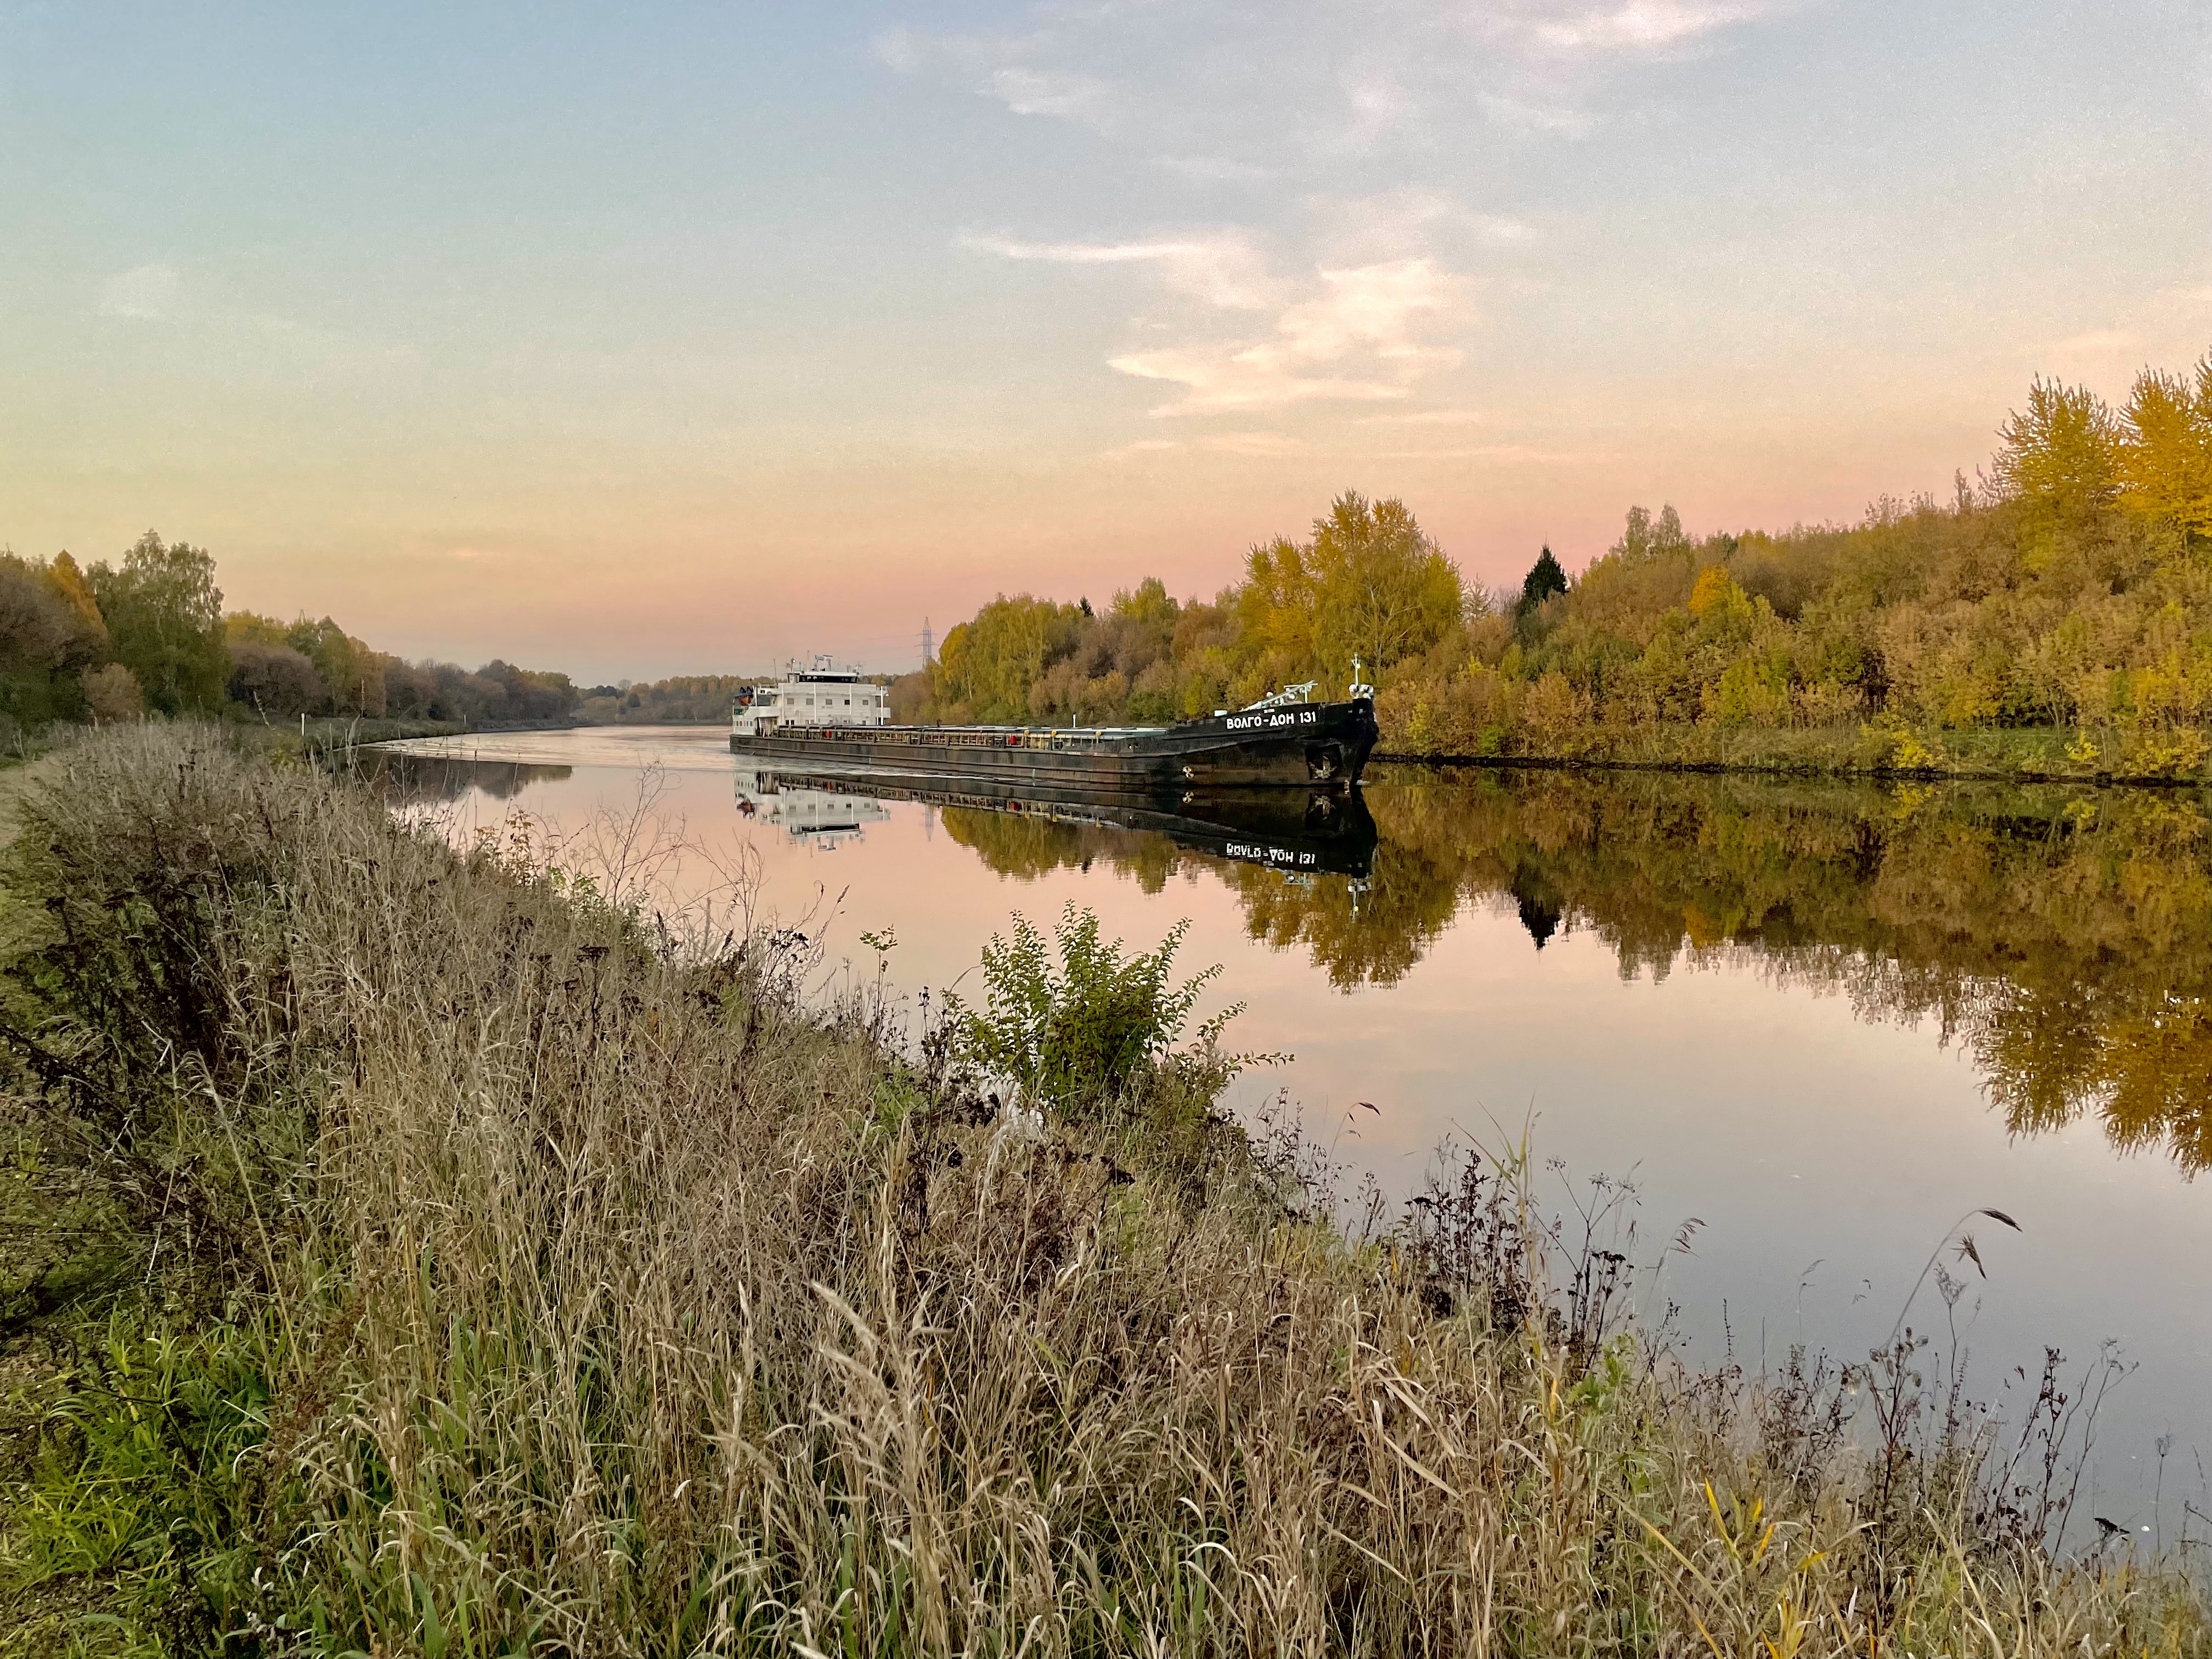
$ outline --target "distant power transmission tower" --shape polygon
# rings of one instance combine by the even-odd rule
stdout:
[[[933,637],[929,620],[926,616],[921,637],[922,668],[927,669],[933,659]]]

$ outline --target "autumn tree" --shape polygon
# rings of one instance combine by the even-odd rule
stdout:
[[[2128,510],[2145,517],[2166,520],[2198,536],[2212,535],[2212,354],[2207,354],[2187,376],[2146,368],[2137,378],[2124,416],[2124,427],[2118,453],[2120,502]]]
[[[1281,537],[1252,549],[1237,603],[1245,656],[1257,660],[1266,679],[1279,682],[1312,674],[1332,680],[1348,678],[1355,657],[1378,672],[1429,650],[1461,622],[1466,603],[1458,573],[1398,498],[1374,501],[1346,490],[1314,525],[1311,539],[1301,544]]]
[[[102,618],[73,562],[64,554],[51,567],[11,555],[0,555],[0,711],[25,724],[82,718],[87,711],[82,678],[106,659],[110,642]]]
[[[230,646],[231,669],[227,687],[231,700],[268,718],[290,718],[320,712],[327,699],[327,689],[310,659],[287,645],[250,641]]]
[[[315,623],[302,617],[287,629],[284,642],[310,662],[327,691],[331,714],[380,717],[386,712],[387,696],[380,654],[347,634],[328,616]]]
[[[182,542],[167,545],[150,529],[127,551],[118,569],[97,562],[87,574],[90,588],[110,632],[116,658],[132,672],[150,706],[165,714],[216,710],[222,703],[229,666],[224,636],[221,591],[215,585],[215,561],[207,551]]]
[[[2032,383],[2027,409],[2013,412],[1999,430],[2001,447],[1993,461],[1991,477],[2000,495],[2021,504],[2037,536],[2044,540],[2062,531],[2075,531],[2112,503],[2119,491],[2120,433],[2108,406],[2090,390],[2037,377]]]
[[[1316,665],[1336,678],[1348,676],[1355,655],[1379,672],[1428,650],[1462,620],[1466,602],[1458,570],[1420,528],[1411,512],[1395,497],[1370,504],[1349,490],[1336,500],[1328,516],[1317,522],[1310,554],[1318,584],[1315,629]]]
[[[81,638],[89,659],[105,661],[112,653],[112,638],[88,579],[66,549],[56,556],[44,574],[46,580],[75,614],[78,621]]]
[[[1048,668],[1073,652],[1084,619],[1078,607],[1021,595],[1001,596],[984,606],[973,620],[948,629],[933,669],[938,702],[948,719],[1019,722],[1030,718],[1030,690]]]

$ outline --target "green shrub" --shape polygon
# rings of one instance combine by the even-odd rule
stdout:
[[[1224,1053],[1219,1036],[1245,1006],[1237,1003],[1199,1023],[1187,1048],[1176,1048],[1204,988],[1223,971],[1218,963],[1176,985],[1171,979],[1173,958],[1191,924],[1179,921],[1154,950],[1128,957],[1121,941],[1103,941],[1097,915],[1070,902],[1054,927],[1058,966],[1050,960],[1046,938],[1026,917],[1014,916],[1011,938],[994,933],[981,956],[987,996],[980,1011],[949,994],[945,1007],[959,1059],[1013,1084],[1024,1103],[1068,1115],[1128,1091],[1141,1076],[1163,1066],[1208,1086],[1210,1093],[1263,1056]]]

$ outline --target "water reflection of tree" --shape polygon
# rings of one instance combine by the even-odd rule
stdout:
[[[1666,972],[1723,950],[1753,952],[1778,979],[1841,989],[1864,1018],[1932,1020],[1966,1048],[2015,1132],[2044,1132],[2094,1113],[2118,1146],[2162,1145],[2190,1171],[2212,1164],[2212,830],[2197,799],[2128,791],[1801,785],[1652,775],[1477,774],[1369,792],[1383,841],[1422,847],[1460,873],[1463,893],[1514,905],[1539,942],[1555,926],[1590,930],[1613,950],[1624,975]]]
[[[568,779],[573,772],[569,766],[474,760],[438,756],[375,754],[363,760],[364,770],[399,802],[412,805],[455,801],[472,789],[499,800],[511,799],[535,784]]]
[[[1209,869],[1237,895],[1252,937],[1309,952],[1338,987],[1395,983],[1413,968],[1463,903],[1493,904],[1516,916],[1539,947],[1563,933],[1595,935],[1630,976],[1747,954],[1780,981],[1838,990],[1865,1019],[1927,1021],[1966,1049],[2014,1132],[2041,1133],[2094,1115],[2117,1146],[2166,1149],[2189,1171],[2212,1166],[2212,819],[2195,796],[2123,790],[1778,782],[1650,774],[1462,771],[1389,774],[1366,792],[1381,836],[1364,891],[1337,877],[1302,881],[1178,848],[1165,837],[976,811],[946,811],[947,830],[1001,872],[1025,878],[1103,860],[1157,893],[1171,876]]]
[[[1060,868],[1087,869],[1101,860],[1134,878],[1145,893],[1158,894],[1170,877],[1187,867],[1211,866],[1218,861],[1187,852],[1164,836],[1106,826],[1075,824],[1034,816],[974,808],[945,807],[940,820],[951,840],[976,852],[987,866],[1002,876],[1031,881]]]
[[[1413,967],[1450,921],[1461,900],[1455,872],[1419,847],[1385,841],[1376,846],[1370,878],[1359,888],[1345,877],[1324,874],[1293,878],[1269,867],[1238,862],[1182,848],[1164,835],[1097,826],[1074,825],[1027,816],[947,807],[941,820],[951,838],[977,852],[988,866],[1003,875],[1030,880],[1058,868],[1088,868],[1101,860],[1134,879],[1146,893],[1159,893],[1171,876],[1206,871],[1218,876],[1239,898],[1249,935],[1280,949],[1304,947],[1339,988],[1394,983]]]
[[[1226,865],[1221,874],[1241,900],[1248,934],[1280,949],[1304,946],[1326,971],[1332,985],[1345,990],[1364,984],[1391,985],[1403,978],[1449,924],[1460,904],[1460,890],[1452,870],[1419,848],[1385,838],[1378,841],[1370,876],[1362,891],[1343,878],[1317,877],[1294,881],[1268,869],[1246,865]]]
[[[1337,877],[1291,882],[1275,872],[1182,850],[1161,836],[948,809],[947,830],[1002,873],[1025,878],[1103,860],[1155,893],[1174,875],[1210,869],[1237,895],[1252,937],[1309,952],[1339,988],[1396,983],[1419,962],[1463,902],[1508,908],[1540,948],[1562,932],[1595,934],[1630,976],[1747,952],[1781,981],[1839,990],[1866,1019],[1928,1021],[1966,1049],[2015,1133],[2044,1133],[2094,1114],[2118,1146],[2164,1146],[2190,1171],[2212,1165],[2212,822],[2196,797],[2123,790],[1776,782],[1650,774],[1463,771],[1396,775],[1366,793],[1380,836],[1364,890]]]

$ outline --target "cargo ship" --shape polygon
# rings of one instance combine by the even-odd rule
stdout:
[[[1111,790],[1273,787],[1346,790],[1358,782],[1377,738],[1372,688],[1359,682],[1358,664],[1346,699],[1316,702],[1314,682],[1289,686],[1247,707],[1165,726],[1042,727],[1006,726],[920,726],[890,724],[887,688],[865,679],[859,670],[817,656],[810,668],[792,667],[780,684],[741,694],[732,716],[731,750],[756,762],[783,767],[862,767],[894,772]]]

